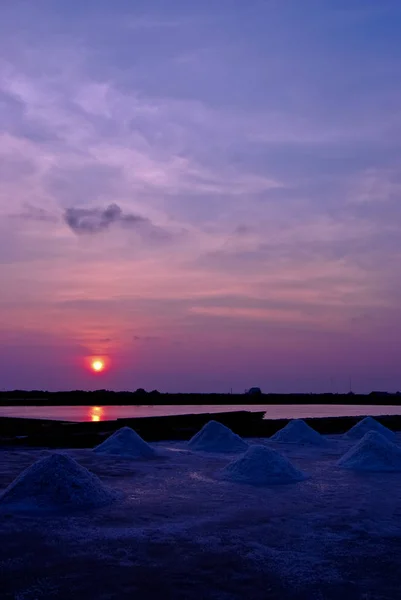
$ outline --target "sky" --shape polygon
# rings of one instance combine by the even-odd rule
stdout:
[[[356,392],[401,389],[401,2],[397,0],[201,0],[85,0],[2,0],[0,10],[0,389],[158,389],[165,392],[237,392],[256,385],[266,392],[345,392],[351,387]],[[96,376],[86,367],[89,356],[104,357],[107,369]]]

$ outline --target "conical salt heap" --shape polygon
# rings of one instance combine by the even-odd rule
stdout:
[[[116,494],[103,485],[99,478],[69,456],[61,454],[54,454],[41,459],[23,471],[6,489],[0,496],[0,506],[5,506],[9,509],[20,511],[48,511],[98,507],[112,502],[115,498]]]
[[[317,432],[301,419],[296,419],[291,421],[283,428],[277,432],[269,439],[273,440],[271,441],[298,444],[319,445],[323,445],[327,443],[325,439]]]
[[[155,450],[138,435],[134,430],[129,427],[124,427],[115,432],[102,443],[94,448],[94,452],[106,455],[112,455],[127,458],[153,458],[156,454]]]
[[[370,431],[375,431],[390,440],[394,440],[395,434],[391,430],[384,426],[374,418],[368,416],[360,421],[348,431],[345,435],[345,437],[353,439],[361,439],[364,435]]]
[[[234,433],[227,427],[220,423],[213,420],[207,423],[188,443],[189,447],[194,450],[200,451],[217,452],[243,452],[247,450],[249,446],[241,437]]]
[[[394,443],[390,441],[380,433],[374,431],[370,431],[363,436],[361,440],[356,444],[337,462],[338,466],[348,469],[377,472],[382,472],[401,471],[401,449]]]
[[[245,454],[225,467],[222,471],[222,478],[228,480],[240,483],[246,483],[256,485],[268,485],[294,483],[306,479],[306,475],[296,468],[290,461],[274,450],[265,446],[259,445],[254,445],[249,448]]]

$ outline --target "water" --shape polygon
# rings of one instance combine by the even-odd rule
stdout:
[[[151,406],[28,406],[0,407],[0,416],[61,420],[72,421],[76,422],[114,420],[118,418],[124,418],[158,416],[205,413],[228,412],[243,410],[252,411],[266,411],[265,418],[269,419],[348,416],[370,415],[374,416],[387,415],[401,415],[401,406],[339,405],[313,405],[302,404],[298,405],[173,405]]]

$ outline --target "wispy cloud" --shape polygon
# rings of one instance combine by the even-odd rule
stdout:
[[[364,204],[375,203],[384,204],[396,198],[398,200],[401,194],[401,164],[396,166],[381,168],[370,168],[358,173],[353,176],[349,186],[349,199],[351,204]]]
[[[16,214],[11,214],[10,217],[30,221],[35,221],[47,223],[56,223],[60,220],[57,215],[43,208],[30,205],[31,204],[27,204],[23,207],[22,211]]]
[[[172,19],[173,18],[161,18],[161,16],[144,14],[136,17],[130,17],[122,21],[122,25],[127,28],[132,30],[167,29],[183,27],[187,27],[193,25],[199,25],[199,18],[189,17],[183,17],[183,16]]]

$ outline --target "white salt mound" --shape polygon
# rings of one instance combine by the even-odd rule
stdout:
[[[245,454],[225,467],[222,471],[222,478],[233,482],[246,483],[256,485],[266,485],[294,483],[306,479],[306,475],[299,470],[289,461],[275,450],[259,445],[255,445],[250,447]]]
[[[106,455],[111,455],[129,458],[153,458],[156,454],[155,450],[147,443],[132,429],[128,427],[123,427],[114,433],[101,444],[94,448],[94,452]]]
[[[297,419],[289,422],[285,427],[280,430],[270,438],[273,441],[278,442],[299,444],[318,445],[323,445],[327,443],[325,439],[317,432],[301,419]]]
[[[345,434],[345,437],[353,439],[361,439],[367,432],[371,431],[375,431],[379,433],[385,437],[390,440],[394,439],[395,435],[392,431],[370,416],[365,418],[360,421]]]
[[[0,496],[0,506],[5,506],[10,509],[22,511],[41,511],[63,509],[92,508],[111,503],[115,498],[116,494],[103,485],[99,478],[84,467],[79,464],[72,458],[64,454],[54,454],[41,459],[23,471],[6,489]]]
[[[220,423],[213,420],[207,423],[188,443],[190,448],[197,451],[220,452],[243,452],[247,450],[249,446],[241,437],[234,433],[227,427]]]
[[[351,448],[337,463],[338,466],[348,469],[376,472],[388,472],[401,471],[401,449],[395,444],[379,433],[374,431],[370,431],[364,435],[362,439]]]

